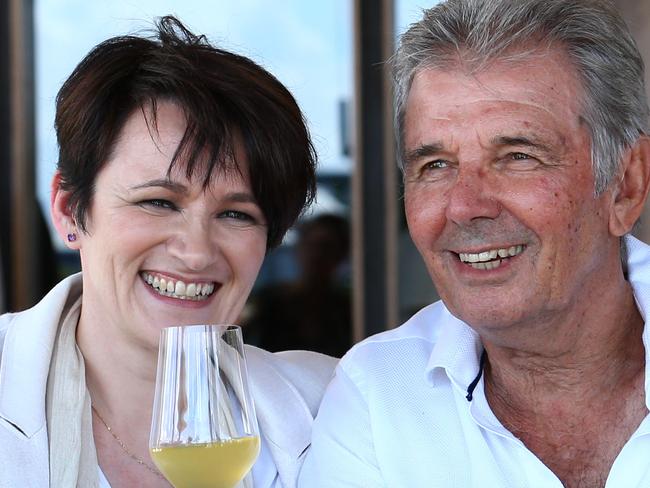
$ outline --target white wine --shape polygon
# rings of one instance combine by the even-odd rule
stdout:
[[[175,488],[232,488],[246,475],[253,465],[259,453],[260,445],[259,437],[252,436],[224,441],[211,443],[163,446],[151,449],[151,456],[157,467]]]

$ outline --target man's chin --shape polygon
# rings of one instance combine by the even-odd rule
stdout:
[[[509,309],[502,305],[495,305],[493,306],[479,306],[468,309],[468,307],[462,307],[457,310],[450,309],[450,312],[457,318],[465,323],[483,337],[497,336],[501,336],[505,334],[512,334],[514,330],[523,328],[528,314],[523,311],[518,314],[514,307]]]

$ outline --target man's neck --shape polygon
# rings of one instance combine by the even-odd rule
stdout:
[[[540,337],[547,344],[539,350],[517,351],[485,342],[488,360],[485,369],[485,390],[489,405],[502,424],[519,439],[560,478],[565,486],[603,486],[616,456],[647,414],[645,398],[645,350],[642,340],[644,322],[635,304],[631,288],[627,284],[624,293],[607,301],[614,313],[606,314],[603,321],[592,317],[589,321],[558,324],[558,334],[554,334],[556,348],[548,347],[549,337]],[[563,336],[570,339],[564,342],[560,341]]]
[[[566,321],[544,325],[543,330],[549,332],[538,334],[539,348],[535,348],[535,341],[529,341],[525,350],[506,347],[484,340],[488,358],[486,370],[486,381],[494,390],[507,394],[510,401],[523,406],[526,402],[541,408],[545,402],[577,395],[586,400],[616,390],[617,386],[642,373],[645,362],[645,351],[642,340],[644,323],[635,303],[631,288],[627,283],[616,297],[609,296],[603,311],[597,304],[589,304],[591,310],[581,311]]]

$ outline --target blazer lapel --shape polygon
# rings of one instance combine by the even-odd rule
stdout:
[[[2,352],[2,361],[0,365],[0,416],[19,430],[27,437],[31,437],[45,425],[45,398],[50,359],[60,317],[69,302],[74,302],[81,292],[81,279],[79,274],[60,282],[41,302],[31,309],[15,314],[8,319],[12,321],[4,341]]]
[[[250,380],[260,431],[265,438],[283,484],[287,488],[294,487],[300,465],[299,460],[310,444],[313,418],[309,407],[298,390],[273,365],[273,355],[256,348],[246,347],[246,355],[250,376]]]

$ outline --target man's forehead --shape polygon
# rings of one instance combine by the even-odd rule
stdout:
[[[561,53],[550,52],[548,56],[531,58],[537,63],[494,62],[480,72],[471,73],[459,68],[429,68],[420,70],[414,78],[404,114],[405,142],[407,146],[413,137],[419,139],[421,133],[443,132],[450,127],[476,127],[490,125],[495,131],[491,137],[495,137],[506,128],[512,128],[501,135],[515,137],[517,132],[556,132],[560,130],[580,130],[582,89],[576,72]]]
[[[431,82],[433,72],[454,80],[451,82],[461,88],[466,84],[474,84],[486,92],[496,96],[500,95],[499,91],[507,87],[506,80],[512,80],[510,89],[528,89],[532,94],[546,87],[552,87],[559,91],[565,85],[570,85],[572,89],[582,91],[583,87],[576,67],[564,46],[557,44],[549,44],[544,47],[534,46],[516,46],[490,59],[475,58],[463,53],[462,47],[455,59],[445,61],[440,65],[433,65],[425,62],[415,70],[410,83],[409,100],[415,86],[431,83],[429,95],[435,98],[440,79]],[[501,76],[501,82],[498,88],[490,85],[490,81]]]

